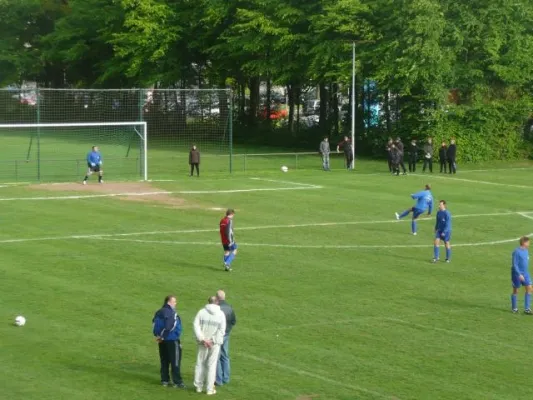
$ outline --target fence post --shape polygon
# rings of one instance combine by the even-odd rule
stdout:
[[[230,174],[232,173],[233,169],[233,117],[233,92],[234,91],[230,90],[230,102],[229,119],[228,123],[229,127],[229,170]]]
[[[37,177],[38,181],[41,181],[41,169],[40,148],[40,127],[38,127],[37,130]],[[41,120],[40,109],[41,105],[39,88],[37,86],[36,91],[36,110],[37,124],[40,124]]]

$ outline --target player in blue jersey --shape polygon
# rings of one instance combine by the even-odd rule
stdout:
[[[527,236],[520,238],[520,245],[512,252],[512,261],[511,274],[513,291],[511,297],[512,313],[518,313],[517,298],[518,292],[521,286],[525,286],[524,312],[529,315],[531,315],[531,294],[533,290],[532,282],[529,274],[529,270],[528,266],[529,262],[529,254],[528,252],[530,240]]]
[[[98,182],[103,183],[102,176],[103,178],[103,171],[102,166],[103,162],[101,154],[97,146],[93,146],[91,150],[87,155],[87,162],[88,168],[85,178],[84,176],[83,184],[86,185],[90,175],[94,173],[98,173]]]
[[[416,219],[426,211],[427,211],[427,215],[430,216],[432,212],[433,208],[433,196],[431,192],[431,188],[429,184],[425,185],[425,189],[417,193],[410,195],[416,202],[415,206],[401,213],[395,213],[397,220],[401,219],[412,213],[412,234],[415,235],[417,234],[417,224]]]
[[[450,243],[452,226],[451,221],[452,223],[451,213],[446,209],[446,200],[439,200],[439,210],[436,216],[435,232],[434,249],[434,255],[433,262],[436,263],[439,259],[440,245],[440,241],[443,240],[445,244],[446,252],[446,262],[449,263],[451,259],[451,248]]]

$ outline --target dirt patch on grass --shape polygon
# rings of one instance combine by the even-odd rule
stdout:
[[[297,397],[296,400],[311,400],[315,399],[319,397],[320,396],[316,394],[312,394],[310,395],[302,395]]]
[[[162,189],[157,188],[148,183],[136,182],[112,183],[107,183],[99,184],[95,182],[90,182],[86,185],[79,183],[68,183],[46,184],[30,185],[31,189],[65,193],[72,192],[68,195],[74,195],[73,192],[81,197],[93,195],[104,198],[114,198],[126,201],[133,201],[175,208],[180,208],[193,207],[184,199],[173,195]]]

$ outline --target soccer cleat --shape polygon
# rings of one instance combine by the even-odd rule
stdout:
[[[399,213],[395,213],[395,216],[398,221],[400,218]]]
[[[226,272],[231,272],[232,270],[231,266],[226,264],[225,264],[224,268]]]
[[[196,389],[196,393],[202,393],[202,388],[197,387]]]
[[[448,259],[445,260],[446,263],[450,263],[450,260]]]
[[[163,387],[167,387],[169,384],[169,382],[163,381],[162,380],[161,384]]]
[[[214,389],[210,390],[209,390],[205,393],[208,395],[214,395],[216,394],[216,390]]]
[[[100,183],[98,184],[102,184],[105,182],[102,180],[98,182]]]
[[[417,232],[413,232],[412,235],[416,236],[417,234]]]
[[[83,183],[83,185],[87,185],[87,181],[84,180]]]
[[[529,315],[533,315],[532,311],[530,310],[532,309],[526,309],[525,311],[524,309],[524,314]]]
[[[517,309],[512,309],[512,311],[514,314],[518,313],[519,310],[516,308]]]
[[[434,258],[432,261],[432,263],[436,263],[440,260],[435,258]]]

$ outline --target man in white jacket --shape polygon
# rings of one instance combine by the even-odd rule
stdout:
[[[195,318],[193,326],[198,346],[197,360],[195,370],[194,384],[198,393],[201,393],[205,385],[207,395],[213,395],[216,393],[214,385],[215,384],[217,364],[219,356],[220,347],[223,343],[226,326],[226,319],[217,302],[216,296],[211,296],[208,300],[208,304],[198,312]]]

